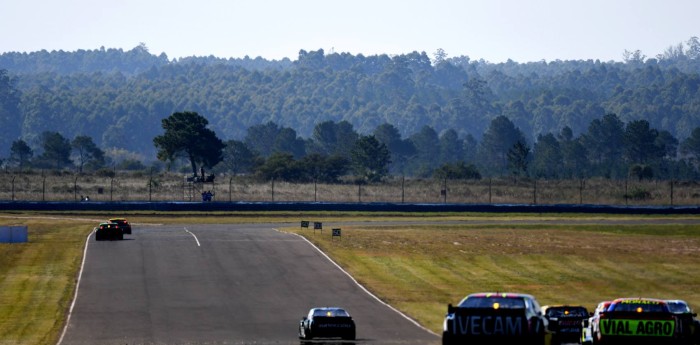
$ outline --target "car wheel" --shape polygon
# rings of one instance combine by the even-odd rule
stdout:
[[[123,240],[124,238],[124,234],[122,233],[121,232],[118,236],[118,240]]]

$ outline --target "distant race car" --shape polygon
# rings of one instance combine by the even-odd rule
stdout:
[[[533,296],[527,294],[513,293],[478,293],[468,295],[456,306],[448,305],[448,311],[443,324],[442,345],[459,344],[515,344],[542,345],[552,338],[547,329],[547,320],[542,314],[540,305]]]
[[[670,310],[666,301],[652,298],[620,298],[612,301],[605,311],[601,313],[597,322],[598,324],[592,335],[594,344],[652,344],[656,345],[667,344],[684,344],[679,336],[675,315]]]
[[[585,307],[581,306],[555,305],[557,306],[542,306],[542,312],[548,323],[548,329],[552,336],[551,344],[578,343],[581,337],[583,321],[588,319],[589,313]]]
[[[676,315],[678,328],[678,333],[684,344],[700,344],[700,321],[696,319],[697,315],[691,308],[688,303],[683,300],[666,300],[668,306],[672,314]]]
[[[124,234],[132,234],[132,230],[131,226],[127,220],[128,219],[122,218],[112,218],[108,220],[110,222],[119,224]]]
[[[122,229],[118,223],[106,222],[100,224],[94,228],[95,236],[95,241],[110,240],[123,240],[123,233]]]
[[[611,301],[603,301],[598,304],[595,310],[592,314],[587,320],[583,320],[583,325],[581,339],[581,344],[586,345],[590,345],[594,343],[593,337],[593,333],[597,331],[599,319],[601,314],[603,314],[611,303]]]
[[[299,339],[308,340],[318,338],[341,338],[345,340],[355,340],[356,336],[356,326],[352,318],[346,310],[336,307],[325,307],[321,308],[312,308],[307,315],[302,318],[299,324]]]

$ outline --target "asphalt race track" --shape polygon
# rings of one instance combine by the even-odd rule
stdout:
[[[302,238],[274,230],[272,225],[236,225],[134,226],[132,235],[126,235],[124,241],[94,241],[94,234],[90,236],[77,298],[60,345],[81,344],[299,344],[297,329],[299,321],[312,306],[338,306],[347,308],[357,324],[357,341],[348,343],[367,344],[439,344],[439,337],[421,328],[367,293],[342,271]]]

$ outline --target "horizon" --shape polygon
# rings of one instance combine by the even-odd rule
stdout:
[[[438,49],[443,49],[448,58],[464,56],[476,61],[483,60],[491,63],[583,60],[622,61],[624,51],[639,51],[648,58],[653,58],[667,49],[700,34],[695,24],[695,13],[700,13],[700,2],[689,0],[672,0],[663,4],[649,0],[590,1],[581,3],[541,0],[522,1],[506,0],[488,2],[437,0],[428,4],[417,0],[357,1],[352,3],[303,0],[293,3],[276,0],[260,2],[203,0],[193,7],[183,0],[122,1],[106,5],[84,0],[69,0],[58,4],[41,0],[26,0],[7,4],[4,9],[6,20],[0,21],[0,30],[13,34],[0,36],[0,53],[29,53],[43,51],[68,51],[111,49],[131,50],[143,42],[153,55],[167,54],[169,60],[192,57],[243,58],[262,58],[268,60],[297,59],[300,50],[345,53],[356,55],[400,55],[423,51],[432,58]]]

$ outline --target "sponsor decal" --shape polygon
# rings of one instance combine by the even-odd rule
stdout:
[[[464,316],[456,315],[452,320],[453,325],[452,329],[454,334],[461,335],[470,335],[479,336],[483,335],[510,336],[519,336],[523,334],[522,321],[522,317],[500,316]]]
[[[602,319],[600,322],[600,330],[602,335],[613,336],[646,336],[669,337],[674,334],[675,322],[672,320],[636,320],[614,319]]]
[[[622,304],[635,304],[658,305],[663,303],[661,301],[649,300],[640,300],[633,299],[629,300],[622,300],[617,302],[617,303]]]
[[[323,323],[316,326],[319,328],[350,328],[353,327],[349,324],[335,324]]]

